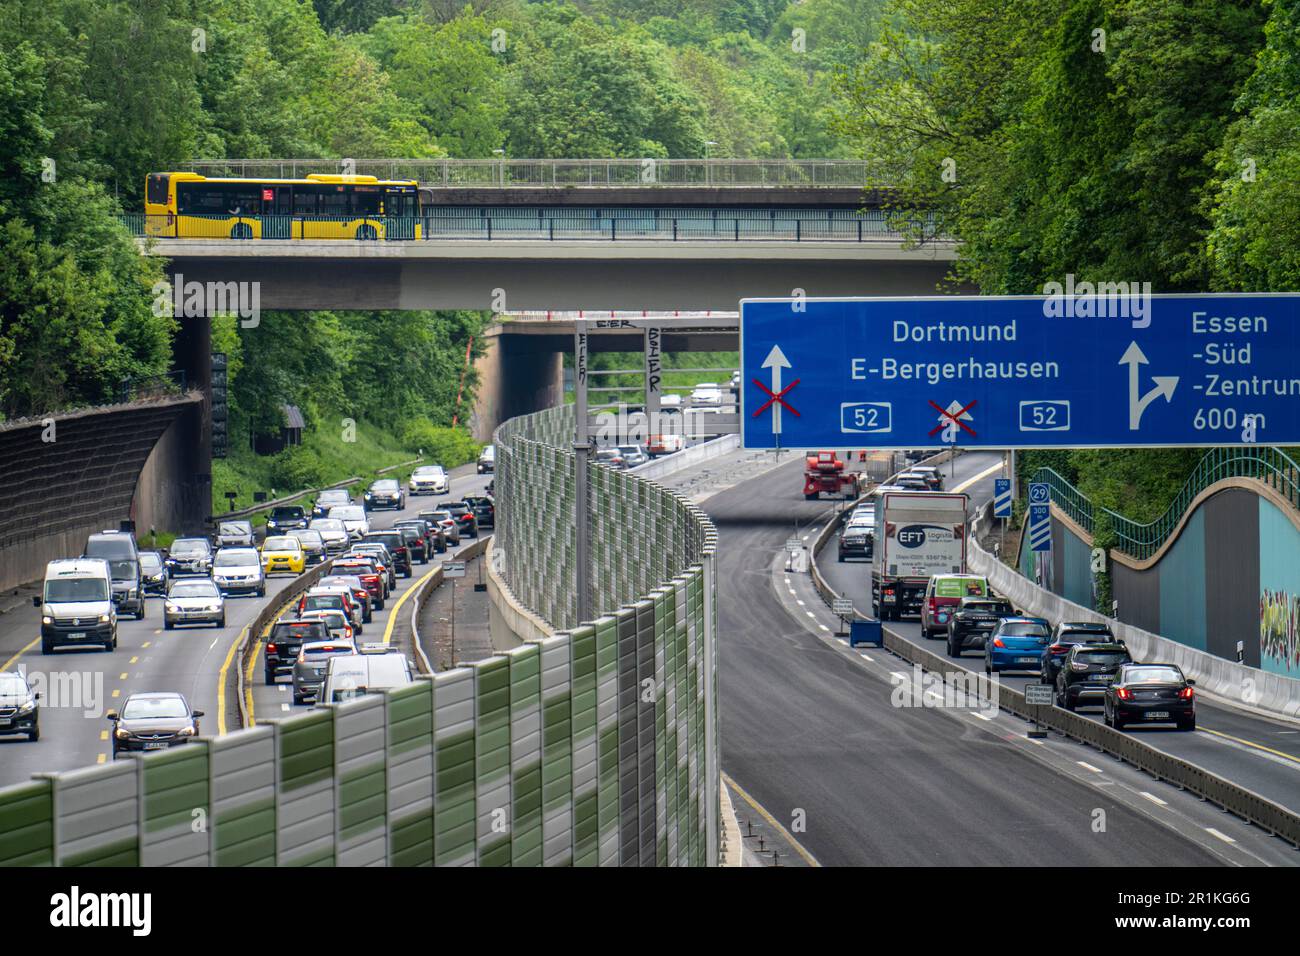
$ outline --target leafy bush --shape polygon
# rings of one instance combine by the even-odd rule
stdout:
[[[307,488],[320,486],[329,480],[325,463],[315,450],[301,446],[295,446],[284,450],[272,457],[269,477],[278,494],[287,494]]]
[[[438,463],[449,469],[477,458],[482,446],[476,442],[465,429],[458,427],[439,427],[426,420],[418,420],[409,423],[402,433],[402,441],[407,448],[422,454],[429,461]]]

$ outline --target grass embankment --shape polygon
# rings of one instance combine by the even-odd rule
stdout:
[[[231,457],[213,462],[213,514],[216,518],[232,509],[225,492],[235,491],[234,511],[254,505],[253,492],[265,491],[269,500],[359,476],[361,480],[349,487],[354,496],[361,493],[380,469],[412,461],[423,454],[423,463],[438,463],[449,469],[474,459],[481,448],[464,429],[436,427],[425,421],[406,426],[401,435],[358,419],[353,428],[340,427],[341,416],[322,416],[323,421],[305,429],[302,444],[274,455],[260,456],[231,440]],[[416,464],[385,472],[385,476],[405,481]],[[248,517],[255,525],[265,523],[266,511]]]

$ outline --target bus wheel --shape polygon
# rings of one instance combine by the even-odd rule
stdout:
[[[236,223],[231,229],[230,238],[235,239],[249,239],[253,238],[251,226],[246,223]]]
[[[357,229],[356,236],[357,240],[376,240],[377,236],[375,228],[369,225],[362,225]]]

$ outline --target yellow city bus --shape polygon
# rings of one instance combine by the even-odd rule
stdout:
[[[193,172],[149,173],[145,193],[145,236],[164,238],[299,239],[325,240],[340,239],[421,239],[421,193],[415,180],[388,181],[361,175],[312,174],[302,179],[209,178]]]

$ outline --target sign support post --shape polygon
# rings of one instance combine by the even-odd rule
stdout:
[[[1042,727],[1040,718],[1042,705],[1052,705],[1053,692],[1050,685],[1038,683],[1030,683],[1025,686],[1025,698],[1026,704],[1034,707],[1033,728],[1026,733],[1029,738],[1040,739],[1047,737],[1046,731]]]
[[[587,321],[580,319],[575,323],[575,408],[576,430],[574,442],[575,514],[575,579],[577,623],[591,619],[590,596],[590,574],[591,568],[589,514],[589,455],[591,448],[589,435],[587,382],[588,344]]]

